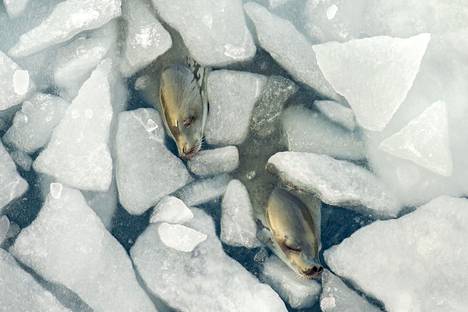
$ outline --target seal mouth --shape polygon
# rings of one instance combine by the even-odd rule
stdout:
[[[201,147],[201,143],[197,144],[187,150],[186,151],[184,147],[183,150],[180,154],[180,156],[182,159],[189,160],[191,159],[200,151]]]
[[[313,266],[308,268],[301,271],[301,272],[305,277],[310,278],[316,278],[320,276],[323,271],[323,267],[316,265]]]

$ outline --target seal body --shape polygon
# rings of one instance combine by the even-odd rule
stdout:
[[[310,201],[309,206],[297,196],[281,188],[276,188],[270,195],[265,211],[265,220],[269,238],[268,245],[278,257],[300,275],[309,278],[314,278],[319,276],[323,269],[318,263],[317,259],[318,257],[320,234],[317,232],[319,220],[314,220],[314,215],[310,210],[320,209],[320,203],[318,200]]]
[[[205,92],[206,74],[198,67],[194,70],[185,65],[177,64],[165,68],[161,73],[159,93],[160,110],[167,130],[170,136],[176,143],[179,155],[182,158],[189,159],[201,149],[204,131],[208,110]]]

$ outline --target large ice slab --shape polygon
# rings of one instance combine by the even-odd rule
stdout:
[[[127,24],[126,33],[126,40],[121,68],[122,73],[126,76],[130,76],[155,60],[159,56],[166,52],[172,45],[172,40],[170,35],[156,18],[153,13],[151,5],[148,0],[123,0],[123,16]]]
[[[22,151],[29,153],[33,153],[48,143],[50,139],[52,132],[62,119],[69,104],[62,98],[48,94],[38,93],[22,104],[21,111],[16,113],[12,125],[8,130],[3,139],[6,144],[10,144]]]
[[[310,152],[328,155],[344,159],[358,160],[366,158],[364,141],[358,132],[351,132],[333,123],[319,113],[311,110],[303,106],[292,106],[285,110],[282,116],[282,126],[286,145],[290,151],[305,152]]]
[[[166,196],[158,202],[158,203],[155,207],[153,212],[150,218],[150,223],[166,222],[169,223],[181,224],[185,223],[189,221],[193,218],[193,214],[189,208],[185,204],[182,200],[172,196]]]
[[[133,214],[141,214],[154,205],[163,197],[175,191],[188,183],[190,176],[182,161],[168,150],[164,145],[164,127],[159,115],[154,109],[140,109],[133,111],[123,112],[119,114],[116,138],[116,175],[120,202],[127,211]]]
[[[257,226],[254,217],[254,213],[247,189],[239,180],[231,180],[228,185],[222,200],[221,232],[220,237],[224,243],[235,246],[242,246],[248,248],[260,247],[260,243],[256,237],[257,231]]]
[[[186,205],[191,206],[195,206],[212,201],[222,196],[225,192],[228,184],[231,179],[229,175],[225,174],[221,174],[213,177],[202,179],[197,180],[187,185],[181,189],[176,192],[174,196],[180,198]]]
[[[202,150],[191,159],[188,163],[188,167],[193,174],[200,176],[207,176],[231,172],[235,170],[239,165],[239,153],[236,146],[227,146],[209,150]]]
[[[154,224],[149,226],[144,233],[140,236],[131,250],[131,255],[137,269],[150,290],[174,309],[181,311],[261,311],[267,312],[286,311],[284,304],[275,292],[268,286],[261,283],[238,263],[225,254],[217,237],[212,219],[199,209],[191,209],[196,217],[186,225],[196,230],[207,235],[207,239],[201,243],[191,252],[182,252],[165,246],[161,241],[158,231],[158,225]]]
[[[4,207],[13,200],[16,199],[25,193],[28,187],[28,183],[17,173],[15,164],[1,142],[0,140],[0,215]]]
[[[296,309],[304,309],[311,308],[318,300],[321,288],[319,283],[317,281],[303,278],[298,275],[293,271],[277,257],[273,255],[266,259],[263,265],[262,278],[268,284],[292,307]]]
[[[315,101],[314,106],[323,114],[329,119],[334,122],[351,131],[353,131],[356,127],[356,123],[353,111],[348,107],[336,102],[332,101]]]
[[[249,129],[249,124],[253,108],[261,93],[267,79],[266,77],[261,75],[245,72],[225,70],[218,70],[210,73],[208,77],[208,95],[210,106],[205,132],[205,136],[208,143],[219,145],[236,145],[240,144],[246,139]]]
[[[49,47],[66,41],[83,31],[98,28],[121,14],[121,0],[67,0],[58,4],[51,13],[41,24],[25,33],[20,37],[16,45],[9,50],[9,54],[14,57],[24,57],[36,53]]]
[[[400,219],[376,222],[359,230],[340,244],[326,251],[325,258],[331,269],[339,275],[351,280],[366,293],[382,301],[389,312],[398,311],[464,311],[468,305],[468,299],[465,295],[468,290],[468,251],[462,238],[468,236],[468,200],[444,196],[436,199]]]
[[[28,273],[21,268],[10,254],[4,250],[0,248],[0,288],[2,292],[0,296],[0,311],[6,312],[10,311],[21,312],[28,312],[32,311],[43,312],[63,312],[70,311],[61,305],[55,297],[50,292],[46,290]]]
[[[34,84],[30,78],[28,71],[24,70],[4,53],[0,50],[0,111],[5,110],[13,106],[20,104],[29,94],[34,88]]]
[[[357,122],[363,127],[369,130],[378,131],[384,129],[406,97],[413,84],[414,79],[419,71],[420,65],[430,39],[430,34],[423,34],[403,39],[382,36],[349,41],[344,43],[332,42],[313,46],[317,58],[317,62],[325,77],[337,92],[345,97],[356,115]]]
[[[23,229],[10,250],[21,262],[31,268],[48,281],[61,284],[73,291],[95,311],[156,311],[151,301],[138,283],[131,262],[124,249],[118,242],[105,228],[98,217],[88,205],[80,192],[70,188],[63,186],[50,192],[38,216],[31,225]]]
[[[110,187],[112,176],[112,160],[109,149],[109,135],[113,112],[111,93],[111,79],[112,61],[106,59],[94,70],[91,76],[82,86],[78,95],[67,109],[63,118],[53,132],[50,142],[37,158],[34,163],[34,170],[53,176],[59,181],[71,186],[84,190],[105,191]]]
[[[444,176],[452,176],[453,165],[449,139],[448,125],[446,103],[439,101],[434,103],[426,109],[416,118],[409,122],[406,126],[396,133],[382,141],[379,148],[394,156],[409,160],[427,169]]]
[[[326,270],[322,274],[322,292],[320,298],[320,307],[323,312],[379,312],[381,310],[371,304],[364,298],[356,293],[351,289],[338,277]]]
[[[220,0],[216,1],[198,0],[152,0],[153,4],[162,18],[180,33],[192,57],[199,63],[203,65],[221,66],[236,62],[245,61],[251,58],[255,55],[256,49],[251,34],[247,28],[243,11],[241,0]]]
[[[325,155],[320,155],[311,153],[289,152],[279,152],[271,157],[268,161],[267,168],[270,171],[278,175],[285,184],[298,190],[315,194],[324,202],[331,205],[347,208],[353,207],[362,212],[374,214],[381,217],[395,217],[402,208],[398,201],[392,193],[388,191],[384,184],[369,171],[350,162],[337,160]]]
[[[318,65],[314,50],[308,40],[296,29],[292,23],[286,20],[272,14],[265,8],[258,4],[253,2],[249,2],[243,6],[247,14],[254,23],[260,45],[282,66],[294,77],[298,80],[308,85],[324,96],[339,100],[339,97],[332,87],[323,75]]]

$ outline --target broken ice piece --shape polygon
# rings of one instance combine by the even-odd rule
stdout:
[[[210,73],[208,77],[208,96],[210,104],[210,111],[208,115],[205,132],[205,136],[208,143],[218,145],[239,145],[246,139],[249,129],[249,124],[251,116],[255,103],[258,99],[267,80],[265,76],[246,72],[233,71],[227,70],[218,70]]]
[[[25,171],[30,171],[32,166],[33,161],[31,157],[26,153],[22,151],[18,150],[13,150],[10,154],[11,157],[15,163],[18,167]]]
[[[314,280],[306,279],[302,278],[293,271],[278,258],[275,256],[271,256],[263,263],[262,279],[267,283],[294,309],[304,309],[312,307],[318,300],[321,288],[319,283]]]
[[[257,230],[257,226],[254,217],[253,207],[252,206],[247,189],[239,180],[231,180],[228,185],[222,200],[221,234],[220,235],[221,240],[225,243],[234,246],[242,246],[248,248],[253,248],[258,247],[261,245],[256,236]]]
[[[324,255],[326,262],[335,273],[349,280],[360,289],[379,300],[385,305],[385,310],[390,312],[409,311],[464,311],[468,305],[468,282],[468,250],[464,239],[468,234],[468,199],[441,196],[418,208],[413,212],[398,219],[375,222],[358,230],[338,245],[327,250]]]
[[[89,206],[94,210],[101,220],[106,228],[110,231],[112,227],[112,223],[113,217],[118,206],[118,199],[117,186],[114,178],[108,191],[102,192],[84,192],[83,194]]]
[[[34,85],[27,72],[20,67],[4,53],[0,50],[0,111],[5,110],[13,106],[20,104],[29,94],[34,89]]]
[[[123,17],[127,23],[126,42],[124,52],[123,60],[121,64],[121,71],[126,76],[130,76],[152,62],[158,57],[166,52],[172,45],[172,40],[170,35],[156,18],[151,10],[153,10],[148,0],[125,0],[123,3]]]
[[[50,139],[52,132],[62,119],[69,104],[59,97],[47,94],[38,93],[28,100],[23,103],[20,111],[16,113],[12,125],[8,130],[3,139],[5,143],[13,146],[22,151],[29,153],[33,153],[48,143]]]
[[[406,97],[412,86],[431,37],[431,34],[422,34],[404,39],[382,36],[353,40],[343,43],[331,42],[313,46],[317,58],[317,62],[323,74],[337,92],[345,97],[355,114],[357,121],[363,128],[374,131],[380,131],[384,129]]]
[[[443,176],[452,176],[453,165],[450,147],[448,125],[446,103],[439,101],[434,103],[426,109],[416,118],[411,121],[399,131],[381,142],[379,148],[392,155],[400,158],[409,160],[420,166]]]
[[[207,150],[202,150],[191,159],[188,163],[188,167],[191,172],[196,175],[201,176],[207,176],[219,174],[224,173],[228,173],[234,171],[238,167],[239,163],[239,154],[236,146],[228,146],[215,149]]]
[[[83,31],[98,28],[121,14],[121,0],[89,0],[85,1],[79,0],[67,0],[57,4],[51,13],[41,24],[25,33],[21,36],[15,46],[9,50],[9,54],[14,58],[27,56],[36,53],[49,47],[66,41]]]
[[[204,0],[153,0],[152,2],[162,19],[180,33],[184,42],[193,58],[199,63],[203,65],[213,65],[220,66],[251,59],[255,55],[256,49],[252,37],[246,25],[242,4],[242,0],[219,0],[212,2],[208,2]]]
[[[349,312],[378,312],[382,310],[370,304],[367,300],[356,293],[351,289],[338,277],[326,269],[322,274],[322,291],[320,299],[320,307],[323,312],[340,312],[344,311]]]
[[[230,176],[226,174],[222,174],[214,177],[197,180],[177,191],[174,195],[182,200],[186,205],[191,207],[206,203],[221,197],[224,193],[230,180],[231,180]]]
[[[163,223],[158,226],[158,231],[160,239],[166,246],[182,252],[191,252],[201,243],[207,239],[207,235],[192,229],[184,225],[176,224]]]
[[[36,219],[27,228],[23,229],[10,249],[13,255],[47,281],[63,285],[74,292],[95,311],[139,311],[156,312],[154,305],[140,286],[134,273],[132,264],[125,250],[119,243],[106,229],[98,217],[88,205],[79,191],[63,186],[60,197],[49,194]]]
[[[172,196],[163,197],[155,207],[153,212],[150,218],[150,223],[166,222],[169,223],[181,224],[185,223],[189,221],[193,218],[193,214],[189,208],[185,204],[182,200]]]
[[[244,5],[245,11],[255,25],[258,38],[261,46],[283,67],[294,77],[298,80],[306,84],[324,96],[337,100],[341,100],[339,96],[325,78],[318,66],[314,50],[309,42],[294,26],[291,22],[272,14],[264,7],[254,2],[249,2]]]
[[[10,224],[8,217],[4,215],[0,217],[0,247],[7,238],[7,235],[9,230]]]
[[[91,76],[82,86],[78,95],[68,107],[63,118],[53,132],[50,142],[36,159],[33,166],[36,171],[53,176],[59,181],[71,186],[84,190],[105,191],[109,188],[112,178],[112,160],[108,144],[113,111],[111,96],[111,76],[112,63],[111,59],[106,59],[94,70]]]
[[[286,186],[305,192],[315,194],[325,203],[346,208],[353,208],[363,213],[370,213],[382,218],[396,217],[402,207],[393,194],[389,192],[383,183],[369,171],[350,162],[337,160],[325,155],[320,155],[311,153],[289,152],[279,152],[268,160],[267,169],[277,175]]]
[[[7,12],[10,17],[11,18],[15,18],[21,15],[27,6],[30,0],[3,0],[3,3]]]
[[[28,187],[28,183],[17,173],[15,164],[1,142],[0,140],[0,215],[3,209],[13,200],[19,197],[25,193]]]
[[[339,103],[332,101],[319,101],[314,101],[314,106],[323,114],[329,119],[334,122],[353,132],[356,127],[356,123],[353,111],[349,108]]]

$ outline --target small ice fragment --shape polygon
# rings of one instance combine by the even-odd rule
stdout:
[[[19,95],[24,95],[28,92],[29,88],[30,79],[29,76],[28,71],[22,70],[16,70],[13,75],[13,81],[14,91]]]
[[[7,235],[9,230],[10,224],[10,222],[7,216],[1,216],[0,219],[0,247],[7,238]]]
[[[151,132],[157,129],[158,127],[157,123],[152,119],[151,118],[147,120],[146,130],[149,132]]]
[[[161,223],[158,228],[158,232],[161,240],[166,246],[184,252],[191,252],[201,243],[206,240],[207,236],[206,234],[202,233],[183,225],[177,224]]]
[[[51,196],[55,199],[60,199],[62,193],[63,187],[64,186],[60,183],[51,183],[50,186],[50,192]]]
[[[315,107],[330,120],[351,131],[354,131],[356,127],[356,123],[353,111],[349,108],[339,103],[332,101],[324,101],[320,100],[314,102]]]
[[[209,202],[218,198],[222,196],[224,193],[230,180],[231,180],[230,176],[226,174],[222,174],[214,177],[197,180],[187,185],[175,193],[175,196],[181,199],[186,205],[190,206],[194,206]]]
[[[0,52],[0,111],[5,110],[20,103],[27,98],[28,94],[35,88],[33,83],[29,76],[28,72],[19,67],[14,61],[1,51]]]
[[[338,7],[334,4],[333,4],[329,7],[328,8],[326,12],[327,18],[330,20],[334,18],[335,17],[338,10]]]
[[[166,222],[169,223],[181,224],[185,223],[189,221],[193,218],[193,214],[189,208],[185,204],[182,200],[172,196],[163,197],[155,207],[153,212],[150,218],[150,223]]]
[[[11,18],[15,18],[21,15],[28,5],[28,4],[30,0],[3,0],[4,5],[8,14]]]
[[[224,173],[228,173],[234,171],[239,165],[239,154],[236,146],[227,146],[219,148],[208,150],[202,150],[191,159],[188,163],[188,167],[193,174],[200,176],[207,176],[219,174]]]
[[[30,171],[33,161],[31,157],[26,152],[19,150],[15,150],[10,153],[11,158],[13,159],[17,166],[25,171]]]

